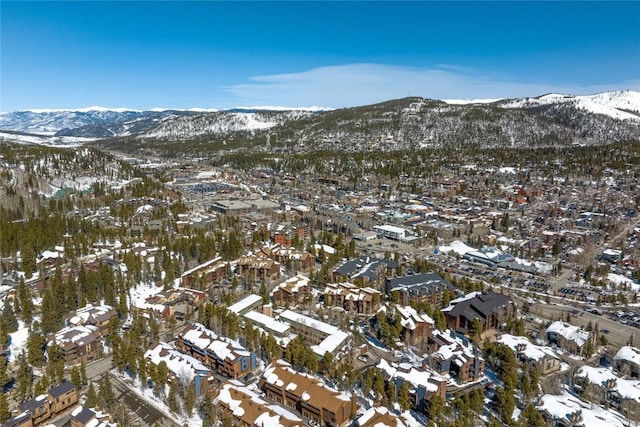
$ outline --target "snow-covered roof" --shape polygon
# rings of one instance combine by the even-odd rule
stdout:
[[[639,403],[640,403],[640,380],[630,380],[619,377],[609,368],[587,366],[583,366],[576,372],[576,376],[584,378],[588,377],[590,383],[604,387],[606,387],[607,382],[612,381],[612,385],[611,390],[617,391],[623,399],[631,399]]]
[[[401,325],[405,328],[411,330],[415,330],[417,324],[422,323],[427,323],[433,325],[435,324],[434,320],[426,314],[419,314],[413,307],[407,306],[396,305],[395,307],[398,311],[402,317],[401,321]]]
[[[96,340],[99,334],[99,328],[92,325],[87,325],[71,326],[63,328],[56,333],[53,340],[59,345],[63,345],[66,343],[72,343],[79,346],[86,345]]]
[[[238,314],[261,301],[262,301],[262,297],[258,295],[252,294],[238,302],[228,307],[228,310],[234,313]]]
[[[635,347],[627,346],[623,346],[616,354],[614,357],[614,360],[624,360],[635,363],[635,364],[640,365],[640,349]]]
[[[546,357],[551,358],[558,359],[557,355],[553,351],[550,347],[542,346],[538,346],[531,343],[526,337],[510,335],[511,334],[503,334],[497,341],[511,348],[514,352],[518,353],[518,346],[522,344],[524,348],[522,352],[527,359],[538,361]]]
[[[168,344],[163,342],[159,342],[154,346],[148,349],[145,353],[145,358],[157,366],[161,361],[165,362],[170,372],[177,377],[183,379],[188,379],[188,382],[192,381],[196,374],[203,375],[207,375],[211,372],[208,367],[198,360],[188,355],[182,353],[174,349]]]
[[[225,405],[233,414],[233,415],[248,425],[260,427],[283,427],[304,426],[304,423],[299,416],[280,406],[266,402],[261,396],[238,381],[234,380],[230,380],[223,385],[213,403]]]
[[[385,407],[372,407],[366,411],[359,417],[357,419],[355,425],[362,427],[406,427],[407,425],[404,421],[393,414]]]
[[[257,326],[261,326],[269,330],[277,333],[283,335],[289,332],[290,328],[291,328],[289,324],[279,321],[271,317],[256,311],[249,311],[242,316],[253,322]]]
[[[377,366],[377,368],[386,373],[390,378],[400,378],[416,387],[423,387],[430,392],[438,392],[438,386],[431,380],[444,381],[446,380],[434,372],[426,370],[419,370],[413,367],[406,369],[399,369],[394,363],[394,366],[390,365],[386,360],[381,359]]]
[[[610,409],[606,409],[599,405],[595,405],[581,401],[575,396],[566,393],[562,395],[545,395],[541,397],[539,405],[537,406],[538,410],[546,412],[551,417],[569,421],[569,417],[574,413],[580,410],[584,426],[591,427],[625,427],[627,423],[624,417]]]
[[[298,372],[292,369],[290,364],[282,360],[277,360],[269,365],[265,370],[263,374],[264,380],[271,385],[294,395],[300,399],[309,402],[309,404],[317,408],[322,407],[327,409],[334,413],[346,410],[356,410],[351,404],[351,395],[345,392],[340,392],[333,388],[327,386],[319,379],[311,375]],[[295,386],[291,386],[292,382]]]
[[[187,326],[177,337],[199,349],[206,352],[221,361],[227,360],[232,363],[240,357],[246,356],[250,354],[240,343],[227,337],[219,336],[201,324],[194,322]]]
[[[576,344],[580,347],[585,344],[588,340],[590,335],[589,332],[581,330],[580,328],[561,321],[556,321],[551,324],[546,330],[547,334],[551,333],[555,333],[564,337],[565,339],[576,342]]]
[[[290,310],[286,310],[280,314],[279,318],[292,324],[294,328],[298,327],[307,327],[326,335],[323,341],[316,345],[310,347],[318,356],[323,356],[327,352],[334,354],[343,346],[345,345],[350,335],[349,333],[345,332],[334,326],[295,312]]]

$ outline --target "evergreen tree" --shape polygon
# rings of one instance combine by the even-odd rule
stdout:
[[[4,325],[4,327],[7,333],[11,333],[17,331],[19,325],[12,306],[11,304],[5,304],[3,309],[2,318]]]
[[[93,382],[91,382],[88,389],[87,394],[87,398],[85,404],[86,407],[90,408],[94,408],[98,405],[99,401]]]
[[[80,364],[80,382],[82,386],[83,386],[87,385],[88,381],[87,380],[86,367],[84,361]]]
[[[46,375],[43,376],[43,377],[38,380],[35,384],[34,389],[34,395],[37,396],[46,393],[49,388],[49,383],[48,379]]]
[[[25,324],[30,325],[32,321],[33,306],[33,302],[30,290],[26,285],[23,279],[21,279],[18,288],[18,297],[20,304],[22,319],[25,323]]]
[[[29,336],[27,340],[27,352],[28,360],[30,364],[36,367],[41,367],[44,362],[44,357],[46,341],[44,336],[35,328],[32,327]]]
[[[0,393],[4,392],[4,387],[11,382],[12,379],[8,372],[7,360],[6,359],[3,355],[0,355]]]
[[[519,418],[518,427],[545,427],[546,423],[540,412],[535,408],[533,404],[529,403],[522,411]]]
[[[5,393],[0,393],[0,423],[4,423],[5,422],[9,419],[11,415],[9,409],[9,405],[7,399],[7,397]]]
[[[8,344],[9,336],[5,326],[4,322],[1,317],[0,320],[0,347],[3,347]]]
[[[203,427],[213,427],[215,419],[214,414],[214,409],[213,404],[210,397],[207,392],[203,398],[200,408],[201,415],[203,422]]]
[[[404,381],[401,387],[400,388],[398,395],[398,404],[399,404],[402,411],[406,411],[410,409],[411,406],[409,389],[407,381]]]
[[[194,409],[196,400],[195,389],[194,387],[188,387],[186,393],[184,400],[185,409],[187,418],[188,417],[190,417]]]
[[[79,389],[82,385],[81,375],[78,366],[74,366],[71,371],[70,378],[71,382]]]
[[[170,411],[177,414],[179,411],[179,405],[177,397],[177,392],[176,387],[173,382],[172,384],[171,382],[168,398],[168,404]]]
[[[115,395],[112,386],[110,378],[110,374],[106,373],[102,378],[100,382],[99,390],[98,395],[100,406],[104,408],[108,411],[114,407],[115,402]]]
[[[15,397],[18,402],[22,402],[31,396],[33,383],[33,372],[31,367],[28,362],[26,355],[22,352],[18,357],[18,369],[16,377],[17,384],[15,390],[16,392]]]

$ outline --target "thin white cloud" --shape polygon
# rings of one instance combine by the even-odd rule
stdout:
[[[640,80],[588,86],[539,82],[523,82],[505,75],[481,73],[476,71],[452,65],[443,65],[433,68],[420,68],[380,64],[361,63],[319,67],[300,72],[252,77],[249,82],[225,87],[224,89],[233,99],[235,104],[253,105],[285,105],[290,106],[323,105],[339,108],[349,106],[362,105],[409,96],[418,96],[435,99],[461,99],[510,98],[528,96],[537,96],[548,93],[560,93],[583,95],[606,91],[627,89],[640,90]]]

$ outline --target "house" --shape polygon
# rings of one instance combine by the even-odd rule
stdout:
[[[231,417],[233,425],[244,426],[268,426],[291,427],[302,427],[306,424],[299,416],[288,410],[278,405],[268,403],[263,399],[259,393],[247,387],[242,383],[236,380],[230,380],[222,384],[216,397],[213,402],[221,411],[223,417]]]
[[[351,346],[351,334],[343,331],[336,327],[318,320],[289,310],[285,310],[279,316],[280,321],[290,324],[293,331],[297,334],[302,336],[311,347],[312,351],[320,358],[324,357],[325,353],[329,353],[335,357],[343,350]]]
[[[88,408],[81,405],[72,411],[70,421],[70,427],[117,427],[117,423],[110,423],[111,419],[110,415],[94,408]]]
[[[409,243],[414,242],[420,238],[412,231],[404,228],[391,225],[381,225],[375,226],[372,229],[380,235],[387,238],[405,243]]]
[[[580,328],[561,321],[555,321],[545,330],[545,337],[549,343],[557,345],[560,348],[573,354],[585,356],[591,356],[585,354],[586,344],[594,339],[591,333]]]
[[[402,324],[401,338],[403,341],[415,346],[426,343],[434,328],[435,321],[426,314],[420,314],[413,308],[409,306],[403,306],[396,304],[395,308],[401,316],[401,326]]]
[[[578,399],[573,393],[564,392],[562,395],[556,395],[544,394],[536,403],[536,409],[541,413],[547,424],[553,427],[587,427],[596,426],[625,427],[629,425],[628,421],[623,419],[618,412]]]
[[[280,276],[280,264],[272,259],[268,258],[263,255],[248,255],[240,257],[237,261],[238,274],[243,277],[257,281],[272,281],[276,279]]]
[[[554,372],[560,369],[560,359],[550,347],[540,346],[531,343],[526,337],[503,334],[498,340],[498,342],[508,346],[512,349],[520,362],[528,363],[531,367],[534,365],[540,369],[541,374],[545,375],[549,373]]]
[[[307,252],[298,250],[294,248],[283,245],[275,244],[277,245],[266,246],[261,249],[261,251],[265,256],[274,260],[282,265],[286,266],[289,271],[309,271],[314,268],[316,261],[315,256]]]
[[[640,378],[640,349],[630,346],[623,346],[616,354],[613,359],[613,367],[625,377]]]
[[[223,261],[221,257],[215,257],[215,258],[194,267],[184,272],[181,276],[181,282],[183,287],[189,288],[194,287],[197,281],[200,280],[200,287],[205,289],[210,285],[219,283],[230,276],[229,262]]]
[[[309,278],[299,274],[278,285],[272,292],[273,300],[276,304],[284,306],[284,305],[295,306],[302,303],[306,298],[310,296],[312,287],[311,286]]]
[[[449,375],[456,378],[459,383],[462,383],[479,379],[484,375],[485,360],[481,357],[479,350],[465,337],[450,330],[443,332],[438,330],[434,330],[427,340],[427,346],[429,355],[425,362],[429,366],[441,375],[445,376]]]
[[[88,325],[83,326],[72,326],[66,327],[57,332],[52,340],[61,348],[65,363],[70,364],[74,364],[84,362],[89,362],[95,360],[102,349],[102,337],[98,326]]]
[[[266,369],[259,381],[259,387],[266,394],[267,398],[286,408],[293,408],[300,412],[303,418],[314,422],[320,425],[330,425],[338,427],[344,427],[350,424],[351,418],[355,416],[357,408],[356,393],[350,395],[326,386],[323,382],[313,376],[295,371],[288,363],[279,360],[271,363]]]
[[[165,321],[173,317],[180,321],[186,320],[188,314],[198,310],[199,306],[206,301],[207,296],[205,292],[189,288],[179,287],[171,289],[167,292],[158,293],[146,299],[146,303],[151,307],[159,307],[160,317]]]
[[[254,294],[251,294],[240,301],[228,307],[228,310],[240,316],[241,316],[263,305],[263,301],[262,297]]]
[[[356,313],[359,315],[371,316],[377,311],[380,305],[381,297],[380,292],[370,287],[359,287],[349,283],[328,283],[323,293],[324,299],[324,305],[328,307],[341,307],[345,312],[352,313]]]
[[[20,403],[18,407],[21,412],[21,414],[13,419],[9,425],[22,426],[32,425],[36,426],[45,422],[51,418],[61,413],[78,402],[79,397],[76,387],[71,382],[65,381],[61,384],[53,387],[46,393],[24,402]]]
[[[197,397],[198,397],[209,391],[214,379],[209,368],[200,361],[191,356],[182,353],[172,348],[169,344],[163,342],[159,342],[151,345],[144,355],[145,359],[157,367],[164,360],[169,370],[167,382],[179,382],[186,378],[190,379],[189,386],[193,388]]]
[[[439,304],[443,293],[447,292],[452,295],[455,291],[453,285],[445,280],[436,273],[424,273],[426,274],[409,275],[401,277],[391,278],[386,279],[385,289],[388,294],[393,296],[401,305],[406,306],[412,301],[426,301],[433,305]]]
[[[88,305],[83,308],[78,309],[73,317],[69,321],[69,325],[73,326],[90,325],[98,327],[101,335],[105,335],[108,333],[111,320],[117,317],[117,312],[112,306],[106,305]]]
[[[34,427],[33,419],[32,415],[28,412],[22,412],[14,416],[9,419],[0,426],[4,427]]]
[[[222,199],[213,201],[211,208],[214,212],[218,212],[223,214],[240,215],[255,211],[265,213],[271,213],[280,207],[280,205],[267,199],[247,199],[243,200],[235,199]]]
[[[627,413],[640,414],[640,381],[625,379],[618,377],[611,369],[599,367],[594,367],[585,365],[581,367],[576,371],[574,381],[575,385],[574,388],[579,392],[584,391],[586,381],[589,381],[588,392],[590,398],[597,402],[611,406],[620,409],[624,409]]]
[[[32,421],[33,425],[38,425],[43,423],[52,417],[51,405],[45,393],[34,398],[21,403],[18,406],[19,410],[24,413],[28,413]]]
[[[601,254],[599,258],[600,260],[608,262],[612,264],[617,264],[623,257],[623,253],[621,250],[611,249],[609,248],[604,250]]]
[[[267,315],[257,311],[250,311],[245,313],[242,317],[246,320],[250,322],[255,326],[268,333],[278,339],[286,338],[291,335],[291,325],[287,323],[277,320]]]
[[[349,281],[353,283],[357,282],[369,286],[376,287],[384,283],[385,276],[394,274],[398,267],[397,261],[372,258],[368,256],[363,256],[359,258],[343,262],[337,269],[333,271],[333,281]]]
[[[381,359],[376,368],[382,372],[386,383],[391,381],[395,384],[396,390],[399,390],[406,381],[409,386],[409,394],[412,408],[422,411],[426,408],[428,403],[434,395],[440,396],[444,401],[446,397],[447,381],[442,376],[426,367],[419,369],[407,363],[402,363],[398,364],[394,363],[390,365],[386,360]]]
[[[176,342],[179,349],[197,359],[218,372],[235,379],[242,377],[251,373],[256,368],[256,357],[255,353],[247,351],[240,343],[229,338],[219,336],[201,324],[192,322],[181,331],[176,338]]]
[[[472,292],[462,297],[452,300],[449,306],[441,310],[445,315],[447,322],[447,327],[458,332],[467,333],[474,319],[478,319],[481,325],[481,333],[491,329],[497,329],[509,319],[515,316],[516,310],[514,303],[507,296],[491,291],[485,291],[483,292]]]
[[[358,427],[379,427],[383,426],[390,427],[407,427],[407,424],[401,419],[389,411],[389,409],[381,406],[382,407],[373,407],[364,412],[361,416],[357,418],[354,425]]]
[[[75,385],[68,381],[64,381],[62,384],[52,387],[48,392],[47,398],[50,403],[52,414],[57,414],[76,404],[79,398],[77,389]]]

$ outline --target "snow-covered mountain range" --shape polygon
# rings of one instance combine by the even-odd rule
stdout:
[[[123,108],[111,109],[92,107],[74,110],[31,110],[0,114],[0,130],[49,136],[99,139],[124,138],[137,144],[148,142],[201,140],[214,142],[237,136],[244,141],[249,139],[269,141],[269,134],[276,134],[280,141],[349,143],[349,150],[380,141],[395,144],[399,149],[403,146],[440,146],[453,144],[495,146],[519,146],[547,144],[586,144],[633,140],[640,140],[640,91],[617,91],[585,96],[550,94],[532,98],[439,101],[413,97],[367,106],[333,110],[326,108],[242,107],[221,111],[198,109],[181,110],[155,109],[144,111]]]

